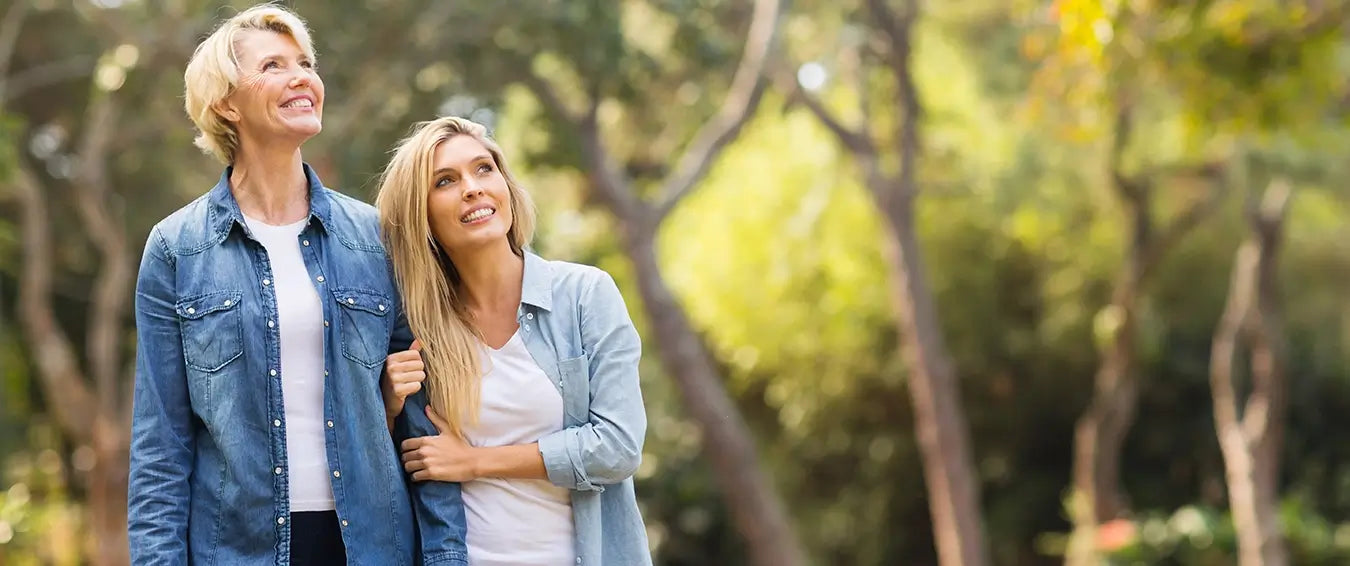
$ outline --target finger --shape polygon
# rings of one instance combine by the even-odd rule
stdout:
[[[401,398],[405,398],[416,393],[421,390],[422,387],[420,383],[413,382],[411,383],[398,384],[394,386],[394,394]]]
[[[423,460],[417,459],[419,460],[409,460],[404,462],[404,468],[406,472],[413,473],[427,468],[426,462]]]
[[[428,470],[420,470],[412,474],[412,479],[415,481],[425,481],[431,479],[430,474]]]
[[[386,359],[388,365],[392,365],[421,360],[420,355],[417,351],[407,350],[390,354]]]
[[[420,371],[425,369],[425,364],[419,357],[411,357],[402,359],[389,363],[389,370],[396,372],[405,372]],[[407,354],[410,352],[403,352]]]
[[[445,435],[451,428],[447,422],[438,415],[432,407],[429,404],[426,408],[427,415],[440,434]]]
[[[419,339],[414,339],[410,347],[410,351],[419,351],[422,349],[422,345]]]
[[[406,453],[412,451],[414,451],[421,447],[424,443],[424,437],[416,437],[404,440],[401,444],[402,451]]]
[[[425,380],[426,376],[426,372],[419,370],[415,370],[411,371],[395,371],[390,373],[390,380],[396,383],[420,382]]]

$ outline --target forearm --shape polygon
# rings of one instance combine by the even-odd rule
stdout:
[[[546,467],[537,443],[495,447],[484,447],[474,448],[475,456],[474,477],[486,477],[528,479],[548,479]]]

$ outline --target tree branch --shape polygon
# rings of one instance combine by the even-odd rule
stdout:
[[[876,150],[869,136],[861,129],[855,130],[845,125],[837,118],[821,103],[804,90],[796,81],[789,71],[782,71],[788,78],[782,78],[779,82],[789,94],[790,101],[802,103],[850,152],[859,155],[874,155]]]
[[[86,345],[90,371],[102,409],[111,415],[120,405],[118,383],[121,369],[120,352],[122,323],[132,295],[134,274],[120,208],[110,201],[115,195],[108,180],[107,156],[118,119],[118,109],[114,93],[96,92],[86,114],[83,134],[78,145],[78,166],[73,185],[83,198],[76,199],[78,211],[91,241],[100,252],[101,260],[95,279]]]
[[[522,80],[541,102],[547,110],[554,114],[563,122],[573,127],[578,127],[588,118],[571,110],[558,94],[553,85],[533,71],[523,73]],[[593,98],[589,106],[588,114],[593,115],[597,113],[599,98]]]
[[[893,74],[903,115],[896,123],[895,142],[900,147],[900,176],[895,186],[896,194],[878,195],[884,206],[892,206],[891,200],[910,201],[917,195],[916,165],[922,149],[918,135],[919,124],[922,119],[922,109],[913,77],[912,66],[913,37],[912,30],[918,15],[918,0],[908,0],[902,13],[897,15],[884,0],[868,0],[867,4],[875,22],[886,38],[889,52],[886,60]]]
[[[13,2],[0,22],[0,94],[4,93],[8,84],[7,78],[20,31],[31,2]]]
[[[1277,179],[1268,185],[1260,201],[1249,207],[1249,220],[1253,240],[1259,251],[1254,270],[1255,288],[1253,292],[1255,308],[1248,327],[1251,338],[1252,360],[1252,389],[1244,410],[1242,426],[1251,446],[1261,446],[1272,435],[1277,435],[1284,410],[1285,379],[1284,346],[1279,316],[1276,265],[1283,235],[1284,222],[1292,192],[1292,185],[1284,179]]]
[[[78,79],[90,76],[94,70],[93,58],[88,56],[76,56],[64,60],[47,63],[33,67],[17,73],[5,80],[0,88],[0,105],[4,104],[25,94],[29,91],[64,81]]]
[[[584,169],[589,175],[597,196],[605,203],[618,218],[627,219],[640,218],[645,221],[650,210],[644,203],[635,197],[631,189],[631,182],[606,149],[600,134],[598,115],[601,98],[594,97],[595,89],[589,89],[593,94],[584,113],[578,113],[569,108],[559,95],[555,87],[547,80],[531,70],[522,74],[521,80],[541,102],[546,109],[578,134],[582,141],[582,152],[587,163]]]
[[[661,199],[656,209],[656,222],[664,218],[707,172],[714,157],[734,139],[761,101],[765,86],[764,70],[776,43],[775,39],[779,21],[781,0],[756,0],[742,58],[734,75],[730,89],[717,113],[701,127],[677,163],[672,175],[666,178],[659,193]]]
[[[91,437],[93,426],[98,413],[98,404],[81,374],[76,355],[68,338],[57,322],[52,305],[51,288],[54,251],[50,233],[51,223],[46,207],[47,201],[37,177],[20,157],[15,166],[13,181],[21,206],[21,237],[23,257],[19,295],[20,317],[38,375],[42,392],[62,429],[80,442],[87,442]]]
[[[1211,184],[1204,196],[1191,202],[1164,227],[1160,231],[1156,237],[1147,242],[1144,254],[1145,260],[1144,265],[1146,270],[1157,262],[1158,258],[1173,247],[1202,221],[1217,210],[1222,201],[1226,186],[1222,178],[1221,166],[1208,164],[1198,167],[1190,168],[1191,172],[1208,180]]]

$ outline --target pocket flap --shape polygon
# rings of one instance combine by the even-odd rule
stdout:
[[[241,292],[235,291],[220,291],[183,299],[177,302],[176,311],[180,317],[191,320],[199,319],[204,316],[215,312],[235,308],[241,301]]]
[[[333,291],[337,302],[343,307],[367,312],[379,316],[385,316],[392,308],[391,301],[384,295],[377,292],[358,289],[340,288]]]

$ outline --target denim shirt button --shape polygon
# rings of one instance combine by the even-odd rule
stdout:
[[[270,320],[267,321],[267,325],[269,328],[273,328],[274,326],[274,321]]]
[[[322,275],[320,275],[316,277],[317,282],[322,283],[326,280],[325,279]]]
[[[334,427],[334,423],[332,420],[328,420],[326,424],[327,424],[328,428],[332,428]]]
[[[274,377],[278,375],[277,374],[278,372],[274,369],[273,369],[269,371],[269,375]]]
[[[283,525],[285,522],[285,517],[278,517],[277,522],[278,525]]]
[[[278,419],[277,419],[273,421],[274,427],[280,427],[281,425],[281,421]]]
[[[533,313],[528,313],[527,312],[526,317],[528,320],[532,320],[534,317]]]
[[[336,478],[340,478],[341,476],[340,471],[334,470],[333,473],[333,477]]]
[[[265,278],[262,280],[262,284],[265,286],[271,285],[270,284],[270,279]]]
[[[309,239],[308,241],[307,239],[302,241],[302,245],[308,247],[310,244]]]
[[[341,525],[344,527],[347,527],[349,523],[348,522],[348,521],[344,519],[344,520],[341,521]]]
[[[274,470],[274,474],[276,475],[280,475],[282,472],[282,468],[280,467],[276,467]]]

